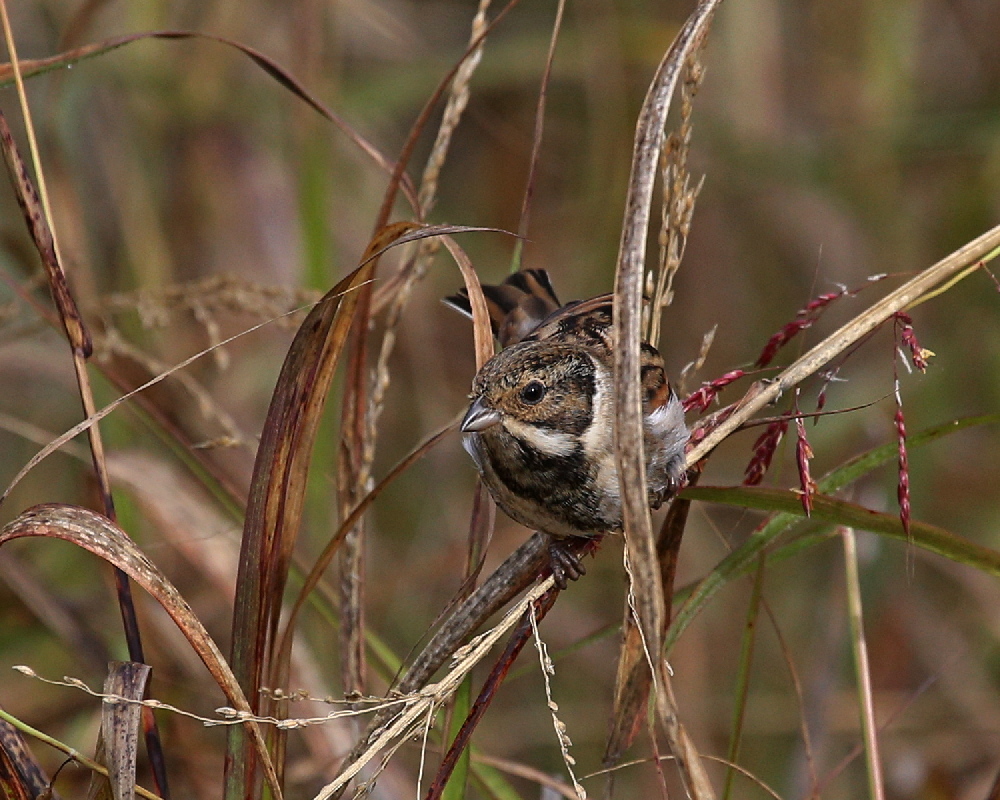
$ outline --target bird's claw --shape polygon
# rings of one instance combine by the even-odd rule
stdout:
[[[549,565],[556,587],[560,590],[566,590],[569,579],[574,581],[586,574],[586,570],[579,556],[575,551],[571,540],[559,538],[550,537],[549,548]]]

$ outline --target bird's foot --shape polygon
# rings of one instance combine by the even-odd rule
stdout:
[[[569,580],[576,580],[586,573],[579,554],[576,551],[574,538],[560,538],[550,537],[549,546],[549,565],[556,587],[561,590],[566,590]]]

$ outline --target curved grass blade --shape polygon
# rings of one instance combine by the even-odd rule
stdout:
[[[362,265],[336,285],[309,313],[293,340],[278,379],[266,419],[254,467],[242,542],[234,612],[232,656],[233,670],[256,712],[262,706],[259,691],[265,680],[271,688],[284,687],[287,677],[289,648],[278,649],[278,625],[291,556],[300,527],[313,445],[334,372],[354,321],[361,293],[357,290],[370,281],[378,257],[390,247],[441,234],[469,230],[459,226],[421,226],[411,222],[398,222],[386,228],[369,243]],[[250,787],[255,772],[254,753],[239,728],[230,729],[229,780],[237,787]],[[283,732],[275,731],[272,736],[280,776]],[[268,713],[280,716],[280,709],[268,709]]]
[[[616,274],[613,311],[615,346],[614,359],[614,380],[616,391],[614,428],[615,458],[620,482],[624,524],[639,621],[652,659],[660,658],[660,630],[665,611],[665,603],[659,582],[655,544],[649,512],[643,449],[643,432],[640,372],[641,311],[646,247],[657,164],[663,141],[666,118],[672,96],[686,59],[701,43],[718,0],[702,2],[687,21],[664,56],[646,96],[637,124],[632,165]]]
[[[275,671],[273,652],[291,554],[299,531],[314,440],[333,376],[354,318],[358,297],[357,288],[370,280],[375,263],[370,258],[328,292],[310,312],[295,335],[279,375],[265,421],[251,483],[241,547],[232,631],[232,663],[234,672],[256,712],[263,705],[259,691],[266,675]],[[254,781],[257,762],[242,730],[235,728],[229,731],[227,766],[227,788],[232,787],[233,797],[243,797]],[[413,223],[399,223],[387,229],[369,245],[369,257],[414,228]],[[284,685],[271,681],[272,688]]]
[[[105,517],[87,509],[61,504],[46,504],[28,509],[0,530],[0,546],[11,540],[28,537],[41,537],[62,539],[85,549],[122,570],[156,600],[173,620],[207,668],[233,708],[245,714],[252,714],[249,703],[224,656],[193,611],[177,590],[124,532]],[[240,729],[246,730],[263,768],[265,778],[276,799],[281,797],[280,787],[258,723],[248,718]]]
[[[337,127],[361,150],[387,174],[392,174],[395,166],[392,162],[339,115],[315,97],[288,71],[268,56],[242,43],[221,36],[195,31],[166,30],[145,32],[110,38],[103,41],[82,46],[48,58],[29,60],[19,60],[20,72],[25,79],[54,70],[69,67],[81,61],[107,53],[132,43],[146,39],[199,39],[216,42],[237,50],[252,60],[259,68]],[[14,83],[14,72],[11,64],[0,64],[0,88]],[[413,207],[417,207],[416,191],[408,177],[403,176],[400,180],[405,195]]]

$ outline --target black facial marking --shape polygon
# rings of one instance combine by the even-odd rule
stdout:
[[[601,498],[590,488],[595,483],[594,465],[589,464],[580,445],[569,455],[549,456],[517,437],[504,433],[488,443],[487,448],[503,448],[505,457],[490,459],[499,480],[520,497],[535,503],[562,519],[570,526],[582,531],[605,531],[615,524],[599,515]]]

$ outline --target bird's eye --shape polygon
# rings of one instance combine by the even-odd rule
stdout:
[[[535,405],[543,399],[546,393],[546,388],[540,381],[534,380],[525,385],[521,390],[520,397],[523,402],[528,405]]]

